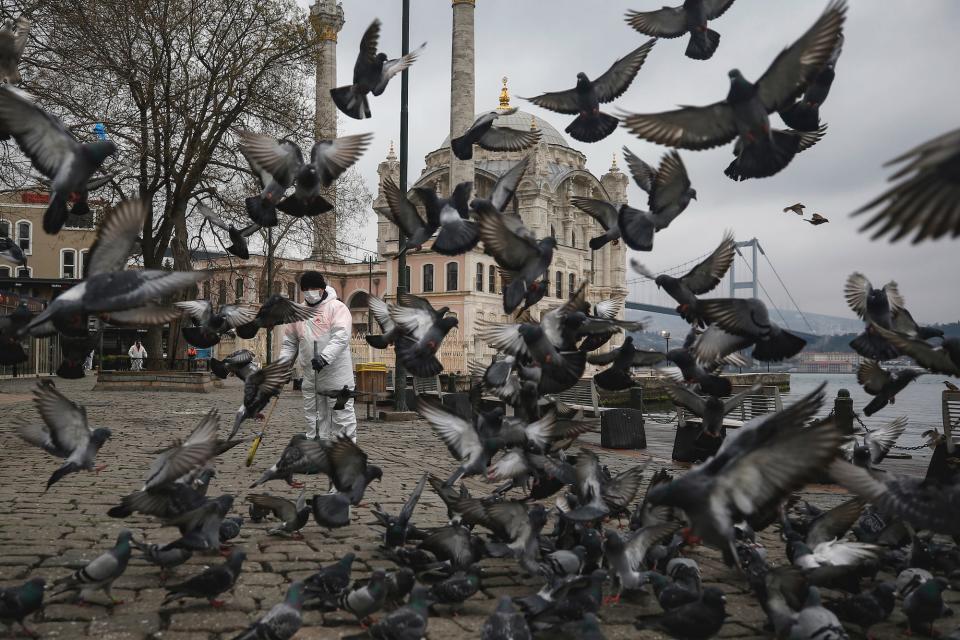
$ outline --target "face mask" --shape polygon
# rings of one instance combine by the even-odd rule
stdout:
[[[324,292],[320,290],[308,290],[303,292],[305,300],[308,305],[313,305],[318,304],[322,300]]]

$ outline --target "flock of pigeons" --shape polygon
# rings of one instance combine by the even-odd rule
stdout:
[[[424,399],[417,407],[457,463],[447,480],[425,474],[398,515],[374,505],[385,551],[401,568],[351,581],[352,554],[289,587],[287,597],[237,638],[287,639],[299,630],[304,603],[352,612],[373,638],[421,639],[435,605],[459,605],[482,587],[484,557],[514,558],[520,570],[543,580],[541,590],[520,598],[503,597],[482,631],[485,639],[527,638],[538,632],[578,638],[603,638],[597,614],[609,600],[654,596],[664,612],[635,622],[682,639],[716,635],[727,615],[722,591],[702,585],[700,569],[683,551],[701,541],[720,550],[726,563],[739,569],[779,637],[807,640],[847,637],[841,621],[866,630],[889,617],[899,598],[911,632],[926,633],[947,612],[941,592],[960,572],[960,488],[955,471],[923,478],[900,477],[876,468],[906,426],[902,417],[858,440],[845,436],[831,419],[813,419],[825,401],[822,387],[781,411],[757,418],[723,439],[723,416],[744,399],[720,373],[724,365],[745,360],[778,361],[797,355],[806,341],[773,323],[760,300],[700,297],[716,287],[734,259],[735,239],[727,233],[713,252],[681,278],[653,274],[635,260],[632,267],[669,293],[692,328],[682,346],[665,352],[638,350],[629,336],[615,349],[598,351],[618,333],[640,330],[643,324],[620,320],[620,301],[588,302],[583,286],[564,304],[534,316],[557,242],[536,237],[509,206],[528,163],[527,157],[502,176],[488,196],[471,198],[472,183],[456,185],[447,199],[424,187],[404,193],[389,179],[384,186],[391,219],[406,235],[401,252],[423,248],[454,256],[481,244],[504,275],[503,308],[515,321],[483,324],[480,335],[499,353],[490,364],[472,363],[475,403],[469,417]],[[647,41],[593,81],[578,73],[576,88],[530,98],[538,106],[577,116],[566,131],[587,143],[607,137],[620,122],[641,139],[696,151],[737,141],[726,174],[736,180],[774,175],[826,133],[818,113],[833,81],[847,5],[833,0],[811,28],[778,56],[755,84],[733,69],[728,97],[711,105],[617,118],[598,109],[626,92],[657,40]],[[119,519],[144,514],[178,530],[179,537],[165,545],[140,542],[124,529],[115,546],[49,588],[40,576],[0,592],[0,621],[20,623],[43,606],[45,595],[78,590],[81,599],[112,586],[136,548],[164,574],[197,553],[227,552],[226,561],[168,587],[167,603],[198,597],[217,606],[242,573],[244,551],[223,546],[238,535],[245,518],[232,515],[234,495],[207,496],[215,459],[243,441],[241,423],[257,416],[290,380],[292,362],[282,360],[260,367],[253,352],[239,351],[211,364],[215,374],[243,380],[243,400],[227,439],[219,438],[219,415],[211,410],[187,438],[158,450],[141,487],[122,497],[107,515]],[[195,286],[206,273],[126,269],[148,212],[144,203],[126,199],[100,223],[85,278],[35,316],[22,306],[0,321],[0,365],[23,361],[22,339],[59,334],[64,356],[61,377],[82,377],[80,361],[98,337],[87,330],[90,315],[115,325],[159,325],[188,314],[182,336],[194,346],[210,347],[230,332],[247,339],[263,329],[311,318],[313,309],[276,295],[258,309],[196,301],[167,305],[157,302]],[[674,401],[701,418],[703,436],[719,441],[715,455],[678,478],[658,470],[640,497],[645,465],[612,476],[590,448],[570,449],[590,426],[555,397],[581,380],[588,363],[607,367],[594,377],[599,387],[615,391],[632,387],[631,368],[668,363],[678,370],[668,388]],[[83,142],[14,85],[30,22],[24,17],[0,29],[0,142],[12,139],[52,185],[44,231],[57,234],[69,214],[87,215],[86,194],[106,182],[98,168],[118,147],[110,140]],[[315,217],[333,208],[323,193],[367,149],[370,134],[317,141],[307,160],[297,144],[246,131],[238,133],[244,154],[263,189],[245,201],[251,224],[237,229],[200,202],[199,213],[230,237],[230,253],[247,258],[246,238],[284,215]],[[325,474],[333,491],[293,500],[264,493],[247,494],[250,520],[272,519],[269,534],[297,536],[312,516],[324,528],[346,527],[367,486],[383,474],[350,439],[312,440],[298,434],[251,488],[278,480],[302,488],[295,476]],[[858,377],[873,399],[865,413],[883,410],[922,370],[886,371],[879,363],[904,354],[928,371],[960,378],[960,341],[914,322],[893,282],[877,290],[857,272],[848,279],[845,296],[866,327],[851,345],[868,359]],[[897,238],[916,231],[915,241],[960,232],[960,132],[950,132],[903,155],[897,183],[861,211],[882,207],[868,224]],[[655,169],[625,149],[632,177],[649,194],[647,211],[582,197],[573,203],[598,220],[605,233],[589,241],[593,249],[621,239],[634,250],[652,251],[653,239],[697,197],[679,154],[671,150]],[[33,392],[40,420],[17,425],[19,437],[63,461],[46,488],[79,470],[98,470],[96,455],[112,433],[88,424],[85,409],[64,396],[51,381],[41,381]],[[436,353],[457,320],[425,299],[405,293],[392,304],[372,297],[369,305],[383,333],[367,337],[375,348],[393,347],[408,371],[423,378],[443,370]],[[709,59],[721,37],[706,25],[729,9],[734,0],[686,0],[683,6],[627,15],[631,27],[659,39],[689,34],[688,58]],[[379,20],[363,34],[352,84],[330,91],[338,108],[351,118],[370,118],[369,95],[380,96],[391,78],[414,63],[422,48],[393,60],[378,51]],[[537,142],[540,133],[496,127],[497,111],[483,115],[451,144],[457,157],[469,158],[474,146],[520,152]],[[806,483],[832,478],[857,496],[826,512],[793,496]],[[427,482],[447,506],[450,524],[431,530],[417,528],[412,517]],[[791,564],[772,567],[754,532],[778,525]],[[489,495],[472,497],[461,480],[474,475],[502,484]],[[17,244],[2,239],[0,258],[26,264]],[[479,395],[494,395],[513,411],[481,409]],[[768,116],[776,111],[790,129],[773,129]],[[610,519],[628,518],[629,531],[610,528]],[[344,402],[355,393],[348,388],[328,392]],[[604,585],[613,576],[616,593],[604,598]],[[847,595],[820,599],[822,587]]]

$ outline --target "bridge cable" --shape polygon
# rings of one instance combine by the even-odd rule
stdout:
[[[767,255],[764,251],[763,255],[774,274],[793,305],[801,317],[811,333],[815,333],[815,332],[805,315],[794,299]]]
[[[790,329],[789,324],[783,315],[781,311],[773,301],[759,277],[756,277],[756,281],[769,302],[771,307],[773,307],[784,324],[785,328]],[[743,259],[744,263],[753,275],[753,268],[743,255],[739,252],[739,248],[737,252]]]

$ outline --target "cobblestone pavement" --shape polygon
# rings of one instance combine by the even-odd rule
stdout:
[[[31,576],[44,576],[48,582],[65,575],[113,545],[119,528],[129,527],[137,537],[164,543],[177,537],[174,529],[160,529],[153,520],[137,515],[123,522],[104,515],[119,497],[139,487],[152,456],[147,451],[186,435],[211,405],[219,408],[225,429],[240,401],[240,386],[235,380],[211,394],[171,393],[92,392],[93,380],[55,381],[70,398],[85,405],[91,424],[110,427],[114,433],[97,460],[109,466],[101,473],[72,474],[44,494],[44,483],[57,464],[52,458],[28,446],[10,433],[13,418],[36,418],[29,394],[32,381],[0,381],[0,428],[4,433],[0,488],[0,585],[15,584]],[[115,582],[114,594],[125,604],[110,608],[72,604],[65,594],[52,599],[31,625],[46,638],[97,638],[101,640],[134,640],[161,638],[168,640],[229,638],[281,599],[288,582],[305,577],[349,551],[357,553],[353,577],[363,578],[376,568],[393,566],[378,550],[380,529],[368,525],[374,520],[366,507],[354,508],[350,526],[331,532],[309,522],[303,540],[266,536],[267,523],[246,523],[237,542],[248,554],[241,577],[221,610],[195,600],[160,607],[164,594],[156,568],[134,555],[125,574]],[[397,512],[424,470],[444,476],[453,469],[453,460],[425,422],[384,423],[364,420],[365,408],[358,406],[360,444],[384,471],[384,481],[369,487],[366,503],[380,502],[388,511]],[[289,437],[303,427],[299,394],[288,390],[282,395],[252,469],[244,466],[247,447],[237,447],[220,458],[209,495],[230,492],[236,496],[235,511],[244,512],[248,484],[276,459]],[[539,588],[537,580],[523,577],[514,561],[484,560],[483,588],[454,616],[442,609],[430,618],[428,634],[430,639],[476,637],[499,595],[525,595]],[[764,614],[748,594],[743,579],[722,564],[717,552],[701,547],[689,554],[702,566],[706,583],[721,587],[728,595],[728,619],[719,637],[763,637]],[[659,638],[659,633],[635,630],[632,624],[637,615],[658,613],[659,607],[648,598],[647,602],[606,606],[599,612],[606,638]],[[298,640],[336,638],[360,632],[350,615],[308,610]],[[413,517],[420,527],[444,525],[445,508],[428,486]],[[650,458],[646,453],[598,450],[603,463],[616,472]],[[173,581],[198,573],[204,565],[222,562],[218,556],[197,556],[174,570]],[[832,506],[845,497],[833,488],[813,486],[806,497],[820,506]],[[872,629],[874,638],[901,638],[903,617],[898,610],[887,624]],[[774,563],[784,563],[782,547],[774,531],[760,534]],[[327,490],[326,478],[307,478],[308,494]],[[270,493],[295,497],[295,491],[276,481],[265,487]],[[956,623],[947,618],[936,625],[941,633],[954,628]],[[489,492],[490,486],[471,480],[472,492]],[[958,592],[946,593],[957,610]],[[649,470],[674,464],[655,460]]]

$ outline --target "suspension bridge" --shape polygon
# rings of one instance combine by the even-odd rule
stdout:
[[[737,297],[737,291],[749,291],[749,296],[766,302],[772,318],[786,328],[814,334],[814,329],[774,266],[758,239],[754,238],[736,243],[736,256],[725,278],[715,289],[704,297]],[[626,280],[628,293],[625,309],[677,316],[676,302],[667,294],[659,289],[652,279],[634,274]],[[710,254],[706,253],[666,269],[656,270],[656,274],[667,274],[674,277],[681,277]],[[797,312],[801,320],[800,324],[788,322],[780,309],[787,300]],[[761,257],[776,284],[771,284],[770,279],[760,277]],[[769,283],[780,302],[776,304],[767,287]],[[742,276],[745,268],[747,277]]]

